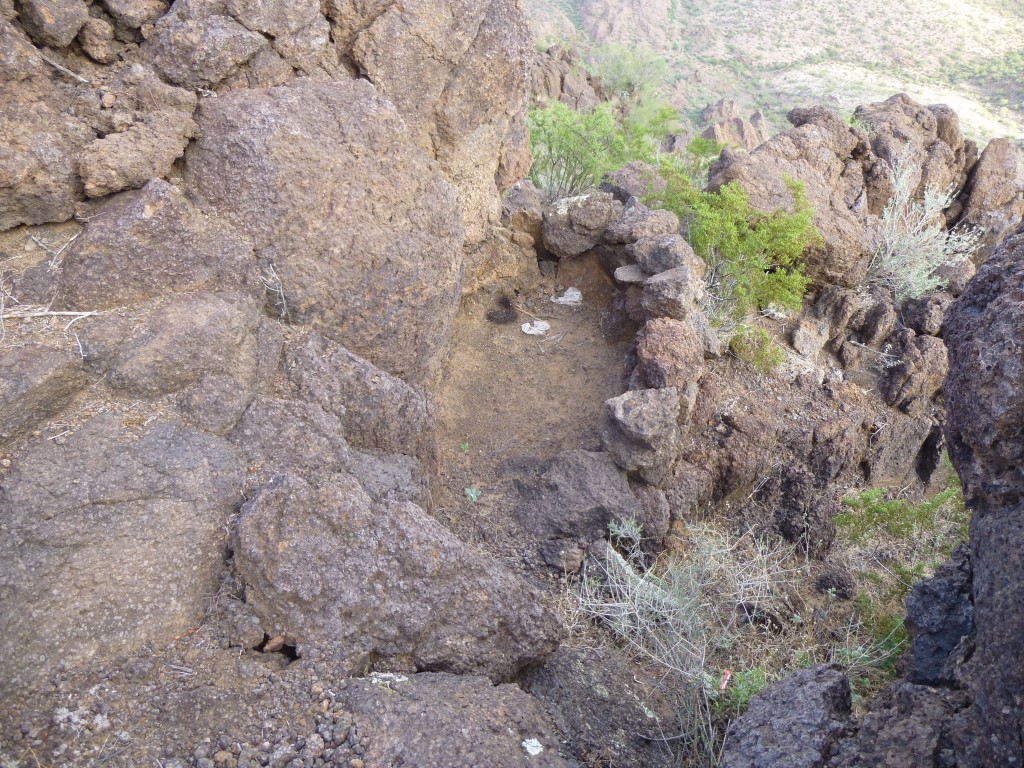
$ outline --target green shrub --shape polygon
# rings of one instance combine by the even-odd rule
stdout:
[[[729,346],[731,352],[739,359],[751,364],[761,373],[769,374],[785,361],[785,352],[780,346],[776,344],[767,331],[760,327],[743,325],[739,328],[730,339]]]
[[[844,532],[851,542],[859,544],[883,531],[893,538],[904,539],[922,535],[936,529],[938,511],[951,502],[955,503],[961,492],[958,483],[929,499],[914,505],[903,498],[889,498],[887,489],[882,488],[868,489],[855,496],[844,498],[843,503],[850,510],[835,517],[836,525]]]
[[[738,183],[728,183],[715,192],[701,191],[676,165],[662,163],[662,174],[668,182],[666,191],[651,201],[676,213],[687,231],[690,244],[707,265],[706,282],[708,301],[705,310],[714,324],[729,331],[753,314],[772,308],[800,309],[809,281],[804,272],[803,255],[806,248],[819,241],[820,236],[813,224],[814,213],[807,200],[803,184],[789,178],[786,183],[793,200],[794,214],[781,211],[765,214],[753,208],[746,193]]]
[[[761,667],[755,667],[750,669],[735,673],[723,688],[720,683],[719,691],[714,700],[713,705],[714,714],[722,721],[727,722],[740,716],[746,711],[751,698],[765,688],[767,684],[767,671]]]

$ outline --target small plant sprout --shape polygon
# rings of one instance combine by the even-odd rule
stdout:
[[[471,503],[475,503],[481,498],[482,494],[481,490],[477,488],[473,487],[464,487],[464,493],[466,497]]]
[[[468,441],[464,441],[459,444],[459,449],[464,455],[468,455],[470,451],[470,444]]]

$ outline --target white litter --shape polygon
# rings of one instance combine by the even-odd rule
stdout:
[[[569,287],[562,296],[552,296],[550,300],[554,303],[565,306],[579,306],[583,300],[582,292],[576,287]]]
[[[535,320],[531,322],[525,323],[521,326],[522,332],[529,335],[540,336],[544,336],[551,327],[549,323],[539,320]]]
[[[523,740],[522,745],[526,751],[531,756],[536,756],[544,751],[543,745],[535,738]]]

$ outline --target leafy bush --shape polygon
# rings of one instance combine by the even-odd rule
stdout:
[[[668,63],[655,53],[644,48],[613,43],[606,43],[593,47],[589,52],[589,57],[593,65],[593,71],[600,79],[605,94],[618,99],[623,103],[635,103],[648,97],[663,86],[669,71]]]
[[[945,280],[935,272],[941,267],[970,257],[980,241],[981,231],[957,229],[946,232],[941,224],[943,211],[950,205],[955,195],[955,189],[939,190],[931,185],[926,188],[921,201],[914,199],[916,174],[911,159],[912,148],[908,143],[894,161],[893,168],[894,195],[883,211],[880,241],[869,267],[866,285],[882,287],[890,292],[897,302],[920,297],[945,286]]]
[[[752,315],[772,307],[800,309],[809,280],[804,273],[803,252],[821,238],[813,224],[813,211],[808,202],[803,184],[788,178],[787,185],[794,202],[794,214],[781,211],[765,214],[753,208],[746,193],[738,183],[728,183],[715,192],[702,191],[676,166],[662,163],[662,174],[668,182],[668,188],[651,202],[675,212],[685,227],[690,244],[707,265],[706,279],[708,300],[705,310],[714,324],[729,331]]]

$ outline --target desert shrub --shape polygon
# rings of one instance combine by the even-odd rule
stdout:
[[[865,285],[881,287],[888,291],[897,302],[920,297],[945,286],[945,280],[935,272],[942,266],[970,257],[980,241],[981,231],[956,228],[946,233],[942,224],[942,213],[951,203],[955,195],[955,189],[940,190],[932,186],[927,186],[920,201],[914,198],[917,177],[911,158],[912,149],[908,143],[894,161],[892,172],[895,193],[883,211],[880,241],[869,267]]]
[[[661,142],[674,126],[676,119],[674,109],[654,98],[636,103],[624,114],[608,101],[591,109],[576,111],[558,101],[529,111],[530,146],[535,159],[530,174],[530,179],[552,199],[581,194],[596,187],[605,174],[633,161],[654,161],[659,154]]]
[[[786,182],[793,200],[794,214],[781,211],[765,214],[753,208],[746,193],[738,183],[728,183],[715,192],[702,191],[676,166],[662,163],[662,173],[668,181],[668,188],[652,202],[675,212],[680,219],[695,251],[706,263],[707,313],[712,323],[728,332],[754,314],[773,307],[800,309],[809,280],[804,273],[803,256],[805,249],[821,239],[813,223],[814,213],[807,200],[803,184],[791,179]]]
[[[729,349],[738,358],[754,366],[759,372],[767,374],[776,369],[785,359],[785,352],[771,337],[765,329],[755,326],[743,325],[738,328],[729,341]]]
[[[578,597],[583,612],[609,629],[625,646],[643,659],[658,664],[666,671],[678,708],[681,743],[692,765],[715,766],[729,720],[742,712],[752,696],[766,684],[769,674],[764,665],[754,662],[770,655],[762,648],[769,637],[753,625],[753,617],[763,612],[778,612],[777,595],[790,588],[800,570],[787,566],[793,549],[748,535],[732,537],[698,526],[690,530],[693,546],[686,557],[665,558],[650,564],[640,545],[642,532],[635,522],[612,526],[611,540],[601,561],[588,563],[580,579]],[[724,669],[733,669],[732,680],[722,687]]]
[[[623,103],[634,103],[652,95],[662,87],[668,77],[669,69],[667,62],[657,54],[643,47],[622,45],[618,43],[606,43],[591,48],[588,53],[593,73],[599,77],[605,94],[618,99]]]
[[[618,123],[614,109],[610,104],[602,104],[591,110],[578,112],[559,102],[554,102],[541,109],[530,110],[528,117],[531,150],[535,159],[529,177],[538,188],[546,191],[551,198],[577,195],[595,186],[603,175],[621,165],[620,159],[625,153],[625,136]]]

